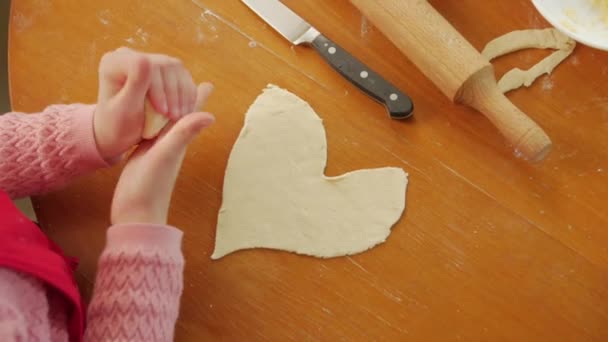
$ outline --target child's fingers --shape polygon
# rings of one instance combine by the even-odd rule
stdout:
[[[145,140],[140,143],[132,152],[128,157],[129,161],[139,158],[149,150],[152,148],[158,138],[155,139]]]
[[[174,72],[176,76],[177,82],[177,109],[176,118],[180,118],[182,115],[186,114],[183,109],[184,109],[185,101],[184,103],[185,94],[187,90],[186,85],[182,77],[181,70],[183,68],[174,68]]]
[[[186,147],[201,130],[213,122],[213,116],[207,113],[191,113],[175,123],[165,136],[154,141],[147,141],[141,144],[133,154],[123,170],[114,195],[111,218],[113,224],[135,222],[165,224],[171,195],[185,155]],[[133,208],[133,203],[137,203],[139,210],[128,210]]]
[[[171,118],[175,119],[179,118],[180,114],[179,101],[179,92],[178,85],[179,87],[178,76],[170,65],[169,67],[163,67],[161,73],[162,71],[163,82],[165,95],[166,97],[170,115]]]
[[[194,109],[194,111],[201,111],[204,106],[208,98],[212,92],[214,88],[213,84],[206,82],[200,84],[197,89],[196,103]]]
[[[174,125],[167,133],[165,137],[158,142],[159,146],[158,150],[165,154],[170,154],[174,151],[178,151],[179,149],[184,148],[197,136],[202,129],[209,126],[215,122],[214,116],[209,113],[203,112],[196,113],[192,113],[185,116]]]
[[[119,94],[120,100],[129,103],[133,101],[138,101],[143,105],[142,99],[144,99],[150,85],[151,73],[151,65],[147,58],[142,56],[132,58],[129,69],[126,82]]]
[[[200,112],[198,113],[192,113],[185,116],[174,124],[164,135],[156,140],[153,147],[147,152],[153,161],[149,168],[154,169],[164,167],[169,167],[175,164],[179,164],[188,144],[199,134],[201,130],[213,124],[215,118],[209,113]]]
[[[145,154],[159,141],[168,133],[175,124],[175,121],[169,121],[161,130],[155,138],[149,139],[141,141],[138,145],[129,156],[129,160],[140,158],[141,156]]]
[[[188,90],[189,88],[188,102],[189,106],[188,107],[187,113],[190,113],[196,110],[195,106],[196,104],[197,90],[197,86],[194,81],[191,75],[189,75],[189,83]]]
[[[104,54],[100,60],[98,72],[99,72],[99,99],[103,101],[112,97],[118,93],[126,82],[129,71],[131,67],[130,58],[132,51],[127,48],[121,48],[114,51]]]
[[[193,112],[196,98],[196,87],[189,72],[184,68],[180,68],[180,78],[181,90],[180,95],[181,109],[182,115],[187,114]]]
[[[150,101],[156,110],[158,112],[167,115],[169,114],[169,110],[165,93],[163,77],[160,68],[154,68],[152,74],[150,86],[149,91],[149,95]]]

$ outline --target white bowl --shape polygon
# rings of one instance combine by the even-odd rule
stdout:
[[[608,20],[602,18],[602,14],[599,9],[595,6],[593,0],[531,0],[542,16],[556,28],[580,43],[599,49],[608,51]]]

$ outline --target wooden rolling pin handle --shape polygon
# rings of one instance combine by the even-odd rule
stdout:
[[[491,121],[514,148],[516,155],[533,162],[541,161],[545,158],[551,149],[552,143],[547,134],[536,123],[509,101],[497,87],[492,67],[487,67],[472,76],[463,86],[453,101],[465,104],[476,109],[483,114]]]

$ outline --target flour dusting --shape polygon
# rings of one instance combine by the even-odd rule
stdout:
[[[360,29],[360,36],[363,38],[367,38],[367,37],[369,33],[373,28],[372,24],[370,23],[369,22],[365,16],[361,16]]]
[[[200,27],[197,27],[196,36],[196,42],[199,44],[203,43],[205,39],[205,35],[204,34],[201,30]]]
[[[543,92],[544,91],[549,91],[553,89],[554,88],[554,84],[553,80],[550,75],[546,75],[548,76],[544,77],[541,84]]]
[[[12,16],[12,23],[18,32],[25,30],[32,26],[33,22],[32,18],[25,16],[23,13],[17,12]]]
[[[111,21],[111,14],[110,10],[106,9],[99,12],[98,12],[97,16],[101,24],[105,25],[106,26],[110,25]]]
[[[138,28],[137,32],[136,33],[137,37],[144,43],[147,43],[148,41],[149,34],[142,29],[143,28]]]
[[[578,57],[579,56],[573,55],[570,60],[571,64],[576,66],[580,64],[580,61]]]
[[[202,14],[201,12],[199,19],[204,24],[201,28],[197,29],[197,36],[199,43],[208,42],[213,42],[219,38],[218,29],[216,25],[216,21],[218,20],[217,15],[209,10],[205,10]]]
[[[592,115],[595,117],[600,117],[604,120],[603,124],[608,123],[608,97],[603,96],[592,98],[588,101],[581,103],[573,104],[573,106],[569,108],[564,111],[564,115],[569,118],[575,117],[581,114],[586,115]]]
[[[200,16],[200,20],[204,23],[207,24],[207,28],[213,32],[217,31],[217,28],[211,20],[216,19],[216,14],[209,10],[205,10]]]

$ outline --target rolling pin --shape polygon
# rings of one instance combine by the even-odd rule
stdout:
[[[454,102],[464,104],[474,108],[485,115],[498,129],[515,149],[515,154],[531,161],[539,161],[545,158],[551,148],[551,140],[537,124],[510,102],[498,88],[492,65],[444,18],[425,0],[350,0],[354,5],[390,40],[448,97]]]

